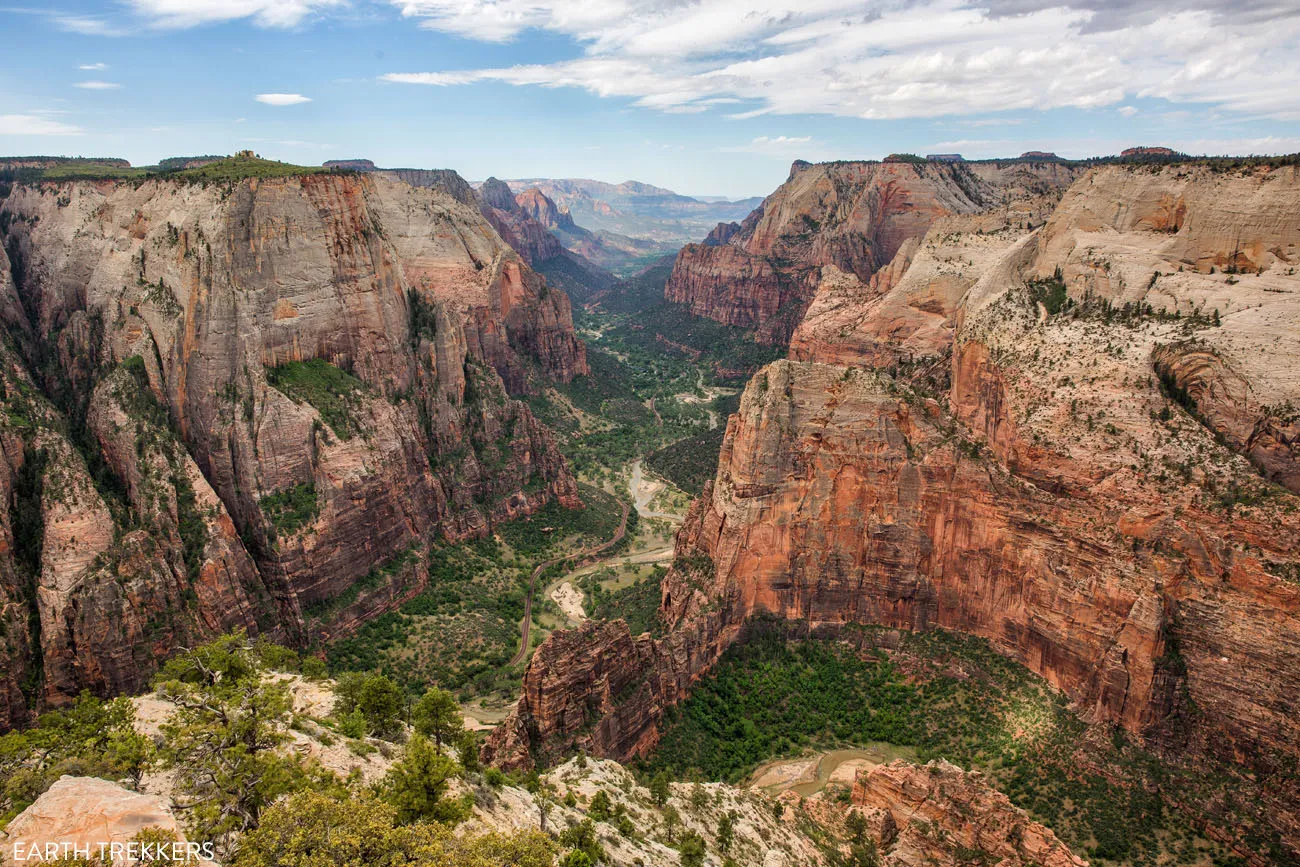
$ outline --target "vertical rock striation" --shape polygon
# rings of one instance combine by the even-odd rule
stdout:
[[[421,189],[378,173],[258,179],[200,186],[168,181],[18,185],[3,203],[6,254],[0,311],[11,339],[3,350],[0,486],[10,506],[0,524],[0,617],[4,618],[0,727],[21,723],[35,707],[59,704],[86,688],[102,694],[139,687],[171,648],[235,626],[293,643],[324,636],[415,591],[426,580],[421,553],[430,542],[471,538],[555,499],[577,507],[577,486],[548,432],[512,394],[529,392],[538,380],[567,380],[586,372],[585,349],[574,333],[567,296],[547,286],[458,192],[454,172]],[[368,574],[382,579],[332,618],[321,613]]]

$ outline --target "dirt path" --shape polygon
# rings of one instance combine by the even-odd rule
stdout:
[[[527,654],[531,624],[531,610],[538,577],[548,568],[554,564],[570,560],[574,561],[573,568],[579,568],[589,563],[603,551],[617,544],[625,536],[629,506],[625,503],[621,503],[621,519],[617,531],[610,540],[575,553],[541,562],[533,571],[527,596],[522,624],[520,645],[517,652],[507,665],[513,665],[522,661]]]

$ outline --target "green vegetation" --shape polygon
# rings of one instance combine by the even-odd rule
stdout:
[[[667,569],[657,565],[647,577],[615,590],[604,590],[604,582],[615,578],[613,570],[607,567],[592,573],[579,580],[579,585],[586,593],[587,614],[597,620],[625,619],[632,635],[638,635],[646,631],[658,637],[662,632],[662,624],[657,616],[661,597],[661,583]]]
[[[443,754],[426,738],[417,734],[408,741],[404,757],[389,770],[384,784],[386,800],[397,810],[397,818],[400,823],[407,824],[418,821],[428,820],[454,825],[468,816],[473,806],[473,795],[453,800],[445,797],[451,780],[459,775],[460,769],[456,762]]]
[[[357,673],[344,673],[337,678],[334,691],[335,699],[333,716],[344,719],[356,713],[364,723],[366,733],[379,737],[390,737],[400,732],[405,709],[405,694],[392,680],[382,675],[365,675]]]
[[[49,157],[15,158],[21,161],[43,161],[53,163],[45,167],[15,168],[0,162],[0,180],[27,183],[76,181],[81,180],[108,180],[141,181],[154,178],[173,179],[195,183],[232,183],[252,178],[297,177],[318,174],[348,174],[347,170],[314,166],[304,166],[263,159],[246,151],[233,156],[183,157],[163,159],[158,165],[134,167],[119,159]],[[212,159],[211,163],[187,169],[182,168],[185,163],[194,159]]]
[[[885,158],[884,162],[901,162],[920,165],[924,165],[929,162],[926,158],[913,153],[902,152],[900,153],[892,153]]]
[[[33,579],[40,574],[40,560],[44,539],[44,523],[42,501],[45,467],[48,461],[48,451],[28,445],[24,448],[23,461],[14,479],[14,492],[10,507],[10,519],[13,535],[13,552],[16,563],[27,578]]]
[[[286,536],[295,534],[315,520],[319,512],[318,498],[314,483],[309,481],[263,496],[259,502],[260,508],[276,536]]]
[[[348,740],[355,752],[380,751],[396,759],[385,776],[368,785],[357,775],[344,779],[288,747],[291,725],[327,744],[348,725],[342,720],[291,716],[290,682],[270,675],[274,669],[306,667],[293,651],[235,633],[181,653],[166,664],[155,680],[159,698],[171,705],[158,742],[137,732],[135,704],[125,697],[106,702],[85,693],[68,708],[43,714],[34,728],[0,736],[0,828],[64,774],[139,783],[152,768],[171,775],[173,804],[190,840],[213,841],[221,862],[242,867],[281,865],[385,864],[406,867],[551,867],[558,847],[546,836],[533,830],[507,834],[453,833],[453,827],[469,813],[473,796],[450,797],[452,779],[472,774],[418,733],[402,751],[395,743]],[[396,686],[374,679],[359,685],[351,715],[377,713],[389,720],[404,707]],[[168,835],[151,829],[135,839],[165,842]],[[461,744],[466,736],[447,727],[447,734]],[[401,737],[401,726],[384,726],[389,733]],[[67,858],[59,864],[91,863]]]
[[[719,455],[726,428],[725,420],[739,408],[739,394],[718,396],[712,404],[720,419],[717,427],[691,436],[651,453],[646,459],[645,465],[670,481],[680,489],[696,496],[702,493],[705,482],[712,480],[716,474]]]
[[[518,556],[533,559],[548,559],[547,555],[589,547],[609,540],[617,530],[621,519],[621,504],[618,498],[596,487],[582,484],[580,488],[580,497],[584,504],[582,509],[568,509],[554,500],[531,516],[501,525],[496,532]]]
[[[662,258],[640,272],[628,277],[616,284],[608,294],[601,300],[600,305],[607,312],[613,314],[633,314],[664,304],[664,288],[674,266],[676,256],[672,255]]]
[[[408,330],[411,342],[413,346],[417,345],[421,339],[433,340],[437,333],[437,311],[434,305],[425,299],[419,291],[413,289],[408,291]]]
[[[198,183],[229,183],[251,178],[268,178],[291,177],[327,173],[332,171],[322,167],[303,166],[263,159],[259,157],[240,154],[201,166],[177,171],[167,176]]]
[[[651,358],[676,357],[694,362],[699,366],[714,364],[741,372],[729,378],[732,383],[743,382],[751,371],[785,356],[784,348],[757,343],[750,331],[692,315],[688,306],[661,301],[657,304],[636,312],[633,316],[616,318],[612,329],[602,338],[601,344],[628,353],[644,353]]]
[[[368,389],[362,382],[347,372],[320,358],[314,358],[307,361],[287,363],[266,369],[267,382],[296,402],[306,402],[316,409],[321,418],[340,439],[346,440],[363,429],[355,416]]]
[[[427,589],[397,609],[366,622],[348,637],[334,641],[326,650],[329,666],[334,672],[373,671],[385,673],[414,693],[433,683],[449,689],[483,694],[510,687],[519,674],[505,667],[517,647],[527,585],[526,565],[507,560],[503,551],[489,539],[474,544],[436,548],[427,555],[429,578]]]
[[[729,650],[713,676],[697,685],[690,698],[673,713],[650,767],[669,770],[680,776],[739,782],[762,761],[809,746],[856,739],[904,744],[915,740],[908,725],[913,696],[895,667],[880,653],[865,661],[843,645],[812,643],[787,645],[775,631]]]
[[[1212,779],[1177,770],[1117,735],[1110,743],[1088,746],[1087,727],[1072,714],[1064,697],[1023,667],[999,655],[982,640],[938,632],[904,635],[901,648],[891,653],[872,649],[857,651],[847,644],[785,641],[777,624],[758,622],[750,642],[730,649],[717,667],[670,716],[658,750],[642,769],[650,774],[665,770],[677,776],[740,781],[762,761],[798,752],[883,741],[916,749],[922,760],[943,757],[963,767],[980,769],[1019,806],[1053,829],[1076,850],[1099,862],[1154,864],[1162,857],[1184,859],[1222,852],[1196,836],[1187,817],[1162,798],[1160,791],[1181,793],[1181,803],[1206,804],[1222,786],[1247,786],[1245,779]],[[1254,806],[1238,805],[1243,812],[1231,820],[1261,852],[1277,856],[1276,842],[1257,830],[1268,827]],[[869,649],[880,630],[861,629],[853,635]]]
[[[452,695],[447,691],[433,687],[413,707],[411,713],[411,723],[416,732],[423,736],[432,738],[440,746],[445,742],[451,743],[462,730],[463,724],[459,709]]]
[[[0,737],[0,828],[30,804],[63,774],[95,776],[115,780],[125,777],[137,782],[156,760],[153,742],[133,729],[134,709],[128,697],[105,701],[83,692],[68,708],[42,713],[33,729],[10,732]]]
[[[396,575],[419,561],[419,550],[414,545],[370,569],[367,574],[356,580],[336,596],[315,601],[305,606],[303,612],[306,617],[322,621],[327,621],[338,612],[347,608],[357,601],[363,592],[381,587],[386,584]]]
[[[621,501],[609,493],[580,484],[584,508],[571,510],[553,502],[532,516],[498,526],[496,536],[461,545],[433,547],[425,557],[429,576],[427,588],[395,610],[374,618],[324,649],[333,672],[377,672],[387,675],[414,695],[434,684],[457,694],[462,700],[496,693],[507,694],[517,686],[520,667],[507,665],[517,649],[530,576],[538,563],[604,543],[613,537],[621,518]],[[356,597],[351,588],[342,597],[312,607],[307,613],[324,618]],[[548,576],[538,578],[539,593]],[[535,618],[541,606],[534,604]],[[552,567],[562,573],[563,565]]]
[[[39,176],[39,180],[52,181],[98,180],[110,179],[142,179],[150,173],[148,168],[126,167],[108,162],[99,162],[92,160],[70,161],[44,169]]]
[[[1057,315],[1072,305],[1059,266],[1050,279],[1029,281],[1028,285],[1032,305],[1042,304],[1049,315]]]
[[[509,835],[453,832],[447,825],[436,822],[401,823],[398,810],[373,795],[340,798],[326,793],[304,792],[282,800],[269,810],[261,826],[245,838],[233,867],[283,867],[287,865],[322,867],[329,865],[402,865],[408,867],[551,867],[556,847],[547,835],[537,831],[524,831]]]

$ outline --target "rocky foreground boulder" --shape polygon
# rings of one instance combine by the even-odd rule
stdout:
[[[8,867],[54,860],[61,856],[87,855],[96,862],[103,856],[114,865],[139,861],[138,848],[143,842],[166,846],[167,855],[178,854],[183,860],[187,853],[194,856],[190,862],[201,867],[215,867],[214,862],[206,859],[200,842],[188,849],[186,836],[166,802],[156,795],[135,792],[109,781],[87,777],[63,776],[0,832],[0,861]],[[54,859],[47,856],[53,851],[60,852]]]

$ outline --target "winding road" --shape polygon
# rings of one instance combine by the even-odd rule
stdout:
[[[573,560],[573,569],[581,568],[598,558],[599,553],[615,545],[624,538],[629,510],[628,504],[624,501],[621,505],[621,519],[617,531],[610,540],[574,553],[544,561],[535,568],[531,576],[521,629],[521,637],[519,649],[507,664],[513,665],[522,661],[527,654],[531,624],[531,612],[537,579],[546,569],[557,563]]]

